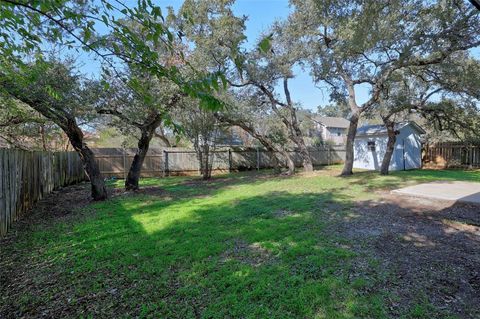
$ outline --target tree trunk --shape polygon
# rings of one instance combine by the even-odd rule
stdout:
[[[384,117],[383,121],[387,129],[388,138],[387,142],[386,151],[381,164],[380,173],[382,175],[388,175],[389,171],[389,167],[394,150],[396,140],[395,123]]]
[[[347,135],[346,146],[346,156],[344,166],[341,175],[344,176],[353,175],[354,150],[354,143],[356,135],[357,128],[359,120],[359,113],[354,113],[351,117],[348,131]]]
[[[63,149],[64,151],[68,151],[71,143],[70,142],[68,135],[64,132],[64,134],[62,134],[63,144],[64,142]]]
[[[286,173],[288,175],[293,175],[295,172],[295,164],[293,159],[291,155],[286,151],[281,151],[281,153],[285,158],[287,162],[287,165],[288,169]]]
[[[295,164],[293,159],[289,152],[283,149],[279,149],[278,151],[285,159],[287,167],[288,168],[286,173],[284,174],[289,175],[293,175],[295,172]]]
[[[83,133],[74,120],[68,118],[66,125],[61,126],[67,135],[73,147],[79,154],[83,163],[85,171],[89,178],[91,185],[91,195],[94,200],[99,201],[107,199],[108,196],[104,181],[96,162],[94,154],[83,141]]]
[[[210,153],[209,146],[210,145],[206,144],[202,146],[203,152],[202,151],[203,159],[202,172],[202,176],[203,180],[207,180],[211,178],[211,174],[210,157]]]
[[[141,136],[138,142],[138,148],[131,165],[125,182],[125,190],[129,191],[134,189],[134,191],[139,189],[139,180],[141,175],[141,171],[144,161],[149,149],[149,145],[155,133],[155,131],[161,123],[162,119],[162,114],[155,112],[150,115],[144,123],[143,125],[139,127],[141,131]]]
[[[290,155],[286,152],[281,149],[277,149],[273,142],[267,137],[257,132],[252,125],[240,120],[234,120],[221,115],[221,114],[216,113],[215,116],[219,121],[223,122],[240,127],[246,132],[259,141],[268,151],[272,153],[272,157],[274,169],[278,172],[281,171],[282,165],[276,153],[279,153],[284,156],[287,161],[288,166],[288,170],[287,174],[292,175],[295,171],[295,167]]]
[[[302,136],[297,136],[297,143],[296,143],[299,148],[299,152],[302,158],[303,162],[303,167],[305,172],[313,172],[313,165],[310,154],[305,144]]]
[[[282,118],[282,120],[287,127],[291,133],[290,137],[297,146],[299,150],[300,156],[302,157],[304,172],[313,172],[313,165],[310,154],[305,144],[304,138],[300,128],[297,116],[295,107],[291,99],[290,92],[288,88],[288,79],[286,76],[283,81],[284,88],[284,92],[286,97],[287,103],[286,107],[289,109],[290,119],[288,119],[282,115],[276,107],[273,108],[276,113]],[[272,98],[272,104],[274,101]]]
[[[280,174],[281,172],[282,166],[278,159],[278,158],[275,153],[275,150],[267,147],[267,153],[268,151],[271,155],[272,166],[274,171],[276,174]]]
[[[131,165],[125,182],[125,190],[129,191],[133,190],[134,191],[139,189],[139,181],[143,164],[149,148],[149,144],[151,140],[153,135],[149,132],[145,130],[143,130],[140,138],[138,142],[138,148]]]

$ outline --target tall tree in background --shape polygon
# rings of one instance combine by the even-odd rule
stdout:
[[[289,88],[289,81],[292,77],[291,70],[293,57],[280,42],[274,42],[278,47],[278,54],[274,55],[266,50],[259,52],[255,49],[248,53],[242,51],[241,47],[245,40],[245,17],[236,17],[230,9],[234,1],[224,1],[188,0],[183,4],[180,14],[184,13],[193,18],[194,23],[190,23],[188,19],[177,18],[181,29],[195,44],[194,56],[203,64],[206,69],[215,70],[226,74],[233,92],[248,87],[254,88],[254,90],[246,90],[257,97],[262,97],[259,113],[252,110],[254,115],[263,112],[268,104],[271,114],[275,115],[286,128],[289,138],[300,151],[306,172],[313,170],[311,159],[302,134],[296,112],[297,105],[292,101]],[[222,121],[236,122],[239,126],[255,138],[269,150],[273,149],[282,150],[286,157],[290,172],[294,172],[293,161],[284,148],[277,148],[268,136],[263,135],[253,126],[251,121],[240,121],[241,117],[235,116],[229,119],[227,114],[232,115],[231,111],[221,114]],[[283,99],[276,93],[275,86],[278,82],[282,84]],[[219,113],[216,118],[221,118]]]
[[[346,147],[346,158],[342,175],[352,175],[353,159],[353,145],[360,116],[376,105],[385,84],[396,70],[424,66],[439,63],[455,52],[469,49],[480,45],[480,34],[478,28],[480,21],[480,12],[466,3],[442,1],[427,2],[418,0],[404,1],[317,1],[311,0],[303,1],[291,0],[294,10],[285,25],[285,32],[289,34],[291,39],[297,39],[304,50],[305,59],[311,69],[315,81],[329,84],[333,92],[345,96],[351,111]],[[365,85],[370,87],[370,96],[363,104],[358,103],[356,86]]]
[[[302,159],[304,171],[309,172],[313,171],[313,165],[311,157],[304,138],[304,134],[301,129],[301,124],[297,112],[298,107],[292,99],[289,85],[289,81],[294,77],[292,71],[293,66],[298,62],[298,55],[288,49],[288,42],[284,42],[281,35],[274,40],[270,39],[267,44],[263,39],[258,46],[261,49],[248,52],[238,53],[235,59],[235,64],[238,74],[235,80],[229,80],[231,86],[240,88],[245,87],[250,87],[254,88],[257,96],[261,98],[260,102],[265,105],[269,105],[271,114],[274,114],[285,127],[287,132],[288,137],[297,149]],[[276,91],[282,91],[281,95]]]
[[[317,109],[317,113],[323,116],[332,117],[337,117],[348,118],[350,113],[350,109],[346,101],[337,101],[324,106],[319,106]]]
[[[268,103],[272,112],[276,115],[285,126],[290,140],[294,143],[302,159],[304,171],[309,172],[313,171],[313,163],[309,151],[305,142],[304,135],[300,127],[300,122],[297,115],[297,107],[292,100],[289,85],[289,80],[292,76],[290,71],[281,72],[276,74],[274,65],[270,64],[261,67],[261,62],[256,65],[254,61],[244,65],[245,71],[242,77],[244,81],[240,86],[250,85],[256,88],[263,95],[263,99],[262,103]],[[281,99],[276,93],[275,87],[280,82],[283,89],[284,99]]]

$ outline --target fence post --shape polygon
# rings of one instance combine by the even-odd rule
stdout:
[[[123,149],[123,172],[124,180],[126,180],[126,151],[124,147]]]
[[[168,176],[169,171],[168,162],[168,151],[164,150],[164,175],[167,176]]]

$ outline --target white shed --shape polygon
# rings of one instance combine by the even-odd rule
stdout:
[[[374,170],[379,170],[385,153],[388,137],[385,125],[369,125],[358,128],[354,146],[354,168]],[[390,163],[389,170],[404,170],[421,168],[422,164],[421,157],[421,136],[426,132],[413,121],[398,123],[395,125],[396,137],[396,142],[394,152]]]

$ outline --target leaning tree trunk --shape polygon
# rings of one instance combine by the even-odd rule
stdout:
[[[292,101],[289,89],[288,88],[288,78],[284,76],[283,83],[284,91],[287,102],[287,104],[285,105],[289,112],[290,118],[283,116],[279,109],[275,106],[276,100],[270,92],[269,96],[272,103],[273,109],[280,117],[287,128],[290,132],[290,137],[292,141],[296,144],[299,150],[300,155],[302,158],[304,170],[306,172],[313,172],[313,165],[310,154],[306,146],[299,124],[297,117],[296,110]]]
[[[389,171],[389,168],[391,160],[394,150],[396,139],[395,124],[394,122],[387,119],[384,119],[384,123],[387,129],[388,140],[387,141],[386,151],[381,164],[380,173],[382,175],[388,175]]]
[[[82,161],[85,171],[89,178],[91,185],[91,195],[94,200],[98,201],[107,199],[108,196],[104,181],[99,169],[98,164],[96,163],[94,154],[83,141],[83,133],[74,120],[68,119],[66,125],[61,125],[67,135],[73,147],[78,153]]]
[[[271,159],[274,172],[277,174],[281,173],[282,166],[275,153],[275,151],[273,148],[267,147],[266,146],[267,152],[269,152],[271,155]]]
[[[142,167],[146,156],[148,152],[150,143],[154,135],[156,130],[160,125],[163,117],[161,113],[153,112],[147,118],[142,125],[138,126],[141,132],[141,135],[137,145],[137,150],[129,170],[127,177],[125,181],[125,188],[127,191],[132,190],[139,190],[139,181],[141,174]]]
[[[149,145],[152,138],[153,134],[151,130],[142,130],[141,136],[138,142],[138,148],[131,165],[125,182],[125,190],[129,191],[130,190],[139,190],[139,182],[141,171],[144,161],[149,149]]]
[[[288,152],[282,149],[278,151],[282,154],[281,155],[285,157],[286,162],[288,169],[286,173],[286,175],[293,175],[295,172],[295,165],[294,161],[292,157]]]
[[[58,109],[54,106],[46,105],[44,100],[31,99],[25,96],[23,93],[18,93],[23,91],[17,91],[14,84],[10,83],[3,83],[3,87],[7,89],[10,94],[19,100],[25,103],[48,119],[52,121],[60,127],[66,135],[70,143],[81,158],[85,171],[91,183],[91,195],[94,200],[98,201],[107,199],[108,196],[104,181],[93,153],[84,142],[84,136],[76,121],[74,116],[66,112],[62,109]],[[68,151],[68,141],[65,146],[65,150]]]
[[[299,152],[302,158],[304,171],[307,172],[313,172],[313,165],[310,154],[306,146],[302,136],[297,136],[297,143],[296,143],[299,149]]]
[[[354,143],[356,135],[357,128],[359,120],[359,113],[354,113],[351,118],[347,135],[346,146],[346,156],[344,166],[341,175],[344,176],[353,175],[354,150]]]
[[[267,137],[257,132],[253,126],[249,124],[239,120],[234,120],[221,115],[222,114],[215,113],[215,116],[219,121],[227,123],[231,125],[239,126],[241,128],[246,132],[256,139],[272,154],[272,159],[275,172],[281,172],[282,167],[283,167],[276,153],[280,153],[287,161],[288,170],[287,174],[294,174],[295,170],[295,166],[293,161],[288,153],[281,150],[277,150],[273,142]]]

